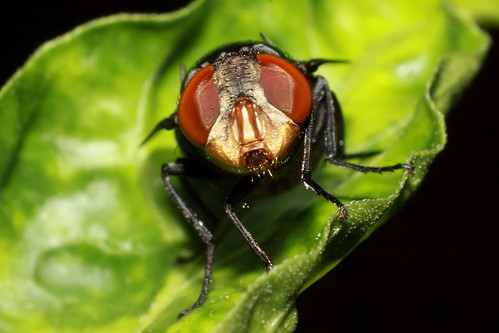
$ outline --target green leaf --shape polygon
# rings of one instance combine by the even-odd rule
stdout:
[[[464,13],[471,16],[475,20],[484,25],[489,26],[493,26],[497,27],[499,23],[499,3],[494,0],[482,0],[478,1],[470,0],[451,0]]]
[[[298,294],[333,267],[392,214],[420,184],[434,156],[443,149],[446,140],[443,114],[447,112],[476,72],[488,46],[488,38],[468,19],[456,13],[451,5],[430,0],[414,2],[346,1],[309,1],[222,0],[197,1],[177,13],[161,15],[118,15],[92,22],[42,46],[0,92],[0,296],[0,332],[120,332],[124,331],[249,332],[293,331],[297,318],[294,302]],[[179,63],[192,66],[202,55],[225,43],[257,39],[261,31],[295,59],[325,58],[350,59],[349,65],[323,66],[320,71],[342,102],[346,125],[347,152],[383,151],[374,157],[361,161],[370,165],[386,165],[410,161],[417,167],[412,178],[401,172],[379,175],[363,175],[328,165],[313,173],[316,181],[347,204],[350,218],[339,222],[336,207],[299,186],[280,195],[247,201],[249,208],[237,211],[241,218],[277,266],[267,275],[235,229],[223,218],[221,194],[202,182],[195,185],[221,218],[217,234],[213,281],[206,303],[179,321],[177,314],[194,303],[202,285],[204,260],[200,244],[164,191],[159,171],[161,164],[181,156],[172,133],[162,133],[142,148],[138,145],[157,121],[174,112],[179,95]],[[177,258],[194,256],[193,260],[177,264]]]

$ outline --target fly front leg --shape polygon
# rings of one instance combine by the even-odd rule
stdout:
[[[164,164],[162,167],[162,178],[166,188],[170,196],[189,224],[190,224],[206,246],[206,261],[204,279],[202,289],[197,301],[196,301],[194,305],[180,313],[179,317],[182,317],[191,311],[202,305],[208,292],[209,285],[212,279],[212,269],[214,250],[214,238],[212,233],[205,227],[203,223],[192,209],[188,206],[175,189],[172,184],[170,178],[171,175],[184,176],[202,176],[200,175],[194,175],[188,170],[192,170],[186,160],[173,163]]]
[[[312,190],[318,195],[335,204],[339,211],[341,218],[346,219],[348,214],[344,204],[334,196],[330,194],[312,179],[312,144],[316,122],[317,111],[319,107],[320,99],[313,101],[312,108],[303,140],[303,158],[301,170],[301,179],[306,188]],[[316,89],[321,89],[321,86],[316,85],[316,87],[313,92],[312,91],[313,96],[318,96],[323,98],[325,96],[321,96],[320,91],[317,93]],[[329,140],[333,140],[332,136]]]
[[[258,180],[253,180],[249,177],[244,179],[234,186],[227,196],[225,204],[225,211],[240,233],[256,255],[267,273],[273,268],[273,264],[270,258],[259,245],[251,234],[244,226],[236,214],[235,215],[234,207],[239,201],[251,191],[258,182]]]

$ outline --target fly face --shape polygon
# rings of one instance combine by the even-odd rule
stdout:
[[[312,102],[311,88],[305,75],[289,61],[276,54],[274,50],[261,44],[250,47],[243,47],[236,52],[221,53],[213,63],[209,63],[189,76],[181,97],[178,110],[179,124],[184,135],[195,145],[202,148],[212,161],[224,170],[239,174],[248,174],[259,177],[271,173],[272,168],[277,166],[279,161],[286,161],[296,146],[301,136],[301,128],[310,114]],[[262,53],[262,49],[275,54]]]

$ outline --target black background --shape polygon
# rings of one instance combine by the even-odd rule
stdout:
[[[493,44],[482,70],[447,118],[449,139],[447,147],[436,159],[421,187],[399,214],[378,230],[335,268],[298,298],[298,332],[327,331],[345,332],[366,331],[401,331],[408,332],[431,331],[499,331],[499,289],[497,236],[499,231],[496,205],[498,200],[497,173],[498,159],[497,114],[499,110],[499,47]],[[0,82],[1,86],[24,63],[32,52],[45,41],[54,38],[91,19],[121,12],[163,12],[180,7],[183,2],[133,1],[106,2],[93,0],[77,3],[59,1],[41,2],[37,4],[9,3],[10,9],[4,7],[0,14]],[[499,30],[490,31],[495,42],[499,44]]]

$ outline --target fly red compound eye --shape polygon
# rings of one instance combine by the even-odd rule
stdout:
[[[201,147],[205,145],[210,131],[218,116],[220,111],[220,102],[216,86],[213,79],[213,66],[210,65],[203,68],[193,76],[186,86],[182,93],[178,108],[178,118],[180,127],[185,136],[193,143]]]
[[[344,204],[312,179],[312,170],[324,159],[332,165],[356,171],[380,173],[401,169],[411,172],[415,169],[412,165],[402,164],[380,167],[360,165],[348,162],[349,155],[345,153],[343,120],[340,106],[326,79],[314,73],[322,64],[344,62],[340,60],[314,59],[307,61],[294,61],[289,59],[266,38],[264,43],[238,43],[217,49],[199,61],[199,65],[190,71],[177,110],[172,115],[158,123],[145,142],[161,129],[174,130],[183,156],[174,162],[163,164],[161,172],[165,187],[176,206],[206,246],[206,260],[202,290],[196,302],[179,315],[183,316],[203,304],[207,295],[212,276],[213,261],[216,256],[214,237],[198,213],[181,195],[171,181],[172,176],[182,176],[181,184],[187,186],[185,194],[191,195],[200,194],[191,200],[198,203],[197,208],[209,208],[203,200],[210,197],[210,205],[217,196],[211,197],[210,186],[204,186],[206,182],[212,182],[223,195],[220,211],[224,210],[228,218],[234,225],[268,273],[274,266],[270,258],[240,219],[235,209],[250,192],[258,197],[276,194],[300,183],[338,207],[340,219],[346,219],[348,215]],[[194,193],[194,187],[189,188],[189,179],[198,179],[201,186],[199,193]],[[203,216],[214,216],[210,211]]]
[[[308,118],[311,110],[312,98],[310,87],[306,78],[301,71],[288,61],[283,58],[269,54],[258,54],[256,57],[261,67],[261,83],[266,97],[269,102],[278,109],[283,112],[297,124],[302,125]]]

